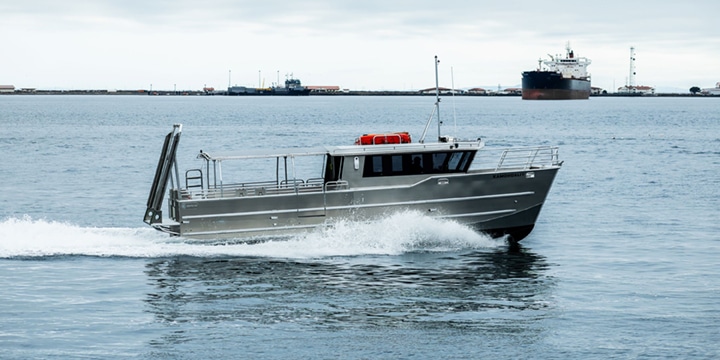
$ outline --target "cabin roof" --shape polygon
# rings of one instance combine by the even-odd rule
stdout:
[[[219,161],[248,159],[257,158],[273,158],[311,156],[325,155],[328,154],[335,156],[371,155],[384,154],[418,152],[434,152],[446,150],[477,150],[483,147],[483,143],[479,140],[461,141],[442,143],[438,142],[434,143],[418,143],[396,144],[368,145],[324,146],[324,147],[268,149],[266,150],[256,149],[234,154],[222,154],[212,155],[206,152],[202,152],[197,156],[205,159]]]

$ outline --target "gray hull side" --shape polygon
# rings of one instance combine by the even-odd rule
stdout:
[[[175,203],[179,221],[179,235],[194,238],[231,238],[251,236],[283,235],[311,229],[324,224],[332,224],[336,219],[372,220],[397,211],[416,211],[437,217],[451,219],[496,236],[508,234],[519,240],[529,232],[516,229],[532,229],[551,186],[558,167],[501,173],[481,172],[440,176],[419,177],[413,185],[390,184],[380,187],[307,193],[202,199],[170,200]]]

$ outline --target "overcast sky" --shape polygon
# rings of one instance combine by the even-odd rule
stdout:
[[[578,56],[589,58],[593,86],[610,89],[625,85],[629,72],[630,46],[636,47],[636,84],[667,88],[713,87],[720,79],[720,0],[656,1],[605,1],[361,0],[248,1],[244,0],[0,0],[0,84],[43,89],[139,89],[198,90],[207,85],[223,90],[229,83],[246,86],[269,85],[291,72],[306,85],[334,85],[355,90],[409,90],[434,86],[433,55],[440,57],[440,86],[464,88],[478,86],[508,87],[520,85],[522,71],[535,69],[538,58],[564,53],[568,41]]]

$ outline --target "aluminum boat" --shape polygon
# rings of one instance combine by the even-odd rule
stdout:
[[[416,211],[430,216],[453,220],[495,237],[506,236],[515,242],[525,238],[533,228],[556,175],[562,164],[556,146],[487,149],[481,139],[463,140],[440,135],[439,94],[434,109],[419,141],[413,142],[408,132],[365,134],[358,137],[353,144],[303,149],[276,149],[265,151],[246,151],[233,154],[218,154],[200,151],[198,157],[202,166],[180,173],[175,157],[182,130],[182,124],[176,124],[166,136],[147,203],[144,221],[156,229],[176,236],[204,239],[236,238],[242,241],[256,237],[285,235],[331,225],[341,219],[371,221],[398,211]],[[424,142],[428,127],[434,117],[438,117],[438,137],[436,142]],[[162,206],[167,192],[169,219],[163,219]]]

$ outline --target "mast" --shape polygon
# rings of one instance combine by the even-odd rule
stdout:
[[[571,54],[572,51],[569,40],[568,42],[567,40],[566,45],[566,59],[572,57]]]
[[[423,131],[419,142],[424,143],[425,138],[426,134],[431,122],[434,117],[435,113],[437,113],[438,125],[438,141],[441,141],[441,122],[439,114],[439,107],[440,101],[439,92],[438,65],[439,61],[436,55],[435,57],[435,69],[436,91],[436,101],[434,105],[433,110],[430,116],[427,121]]]
[[[442,122],[440,116],[440,109],[439,107],[440,103],[439,90],[439,86],[438,67],[439,61],[436,54],[435,59],[435,69],[436,91],[436,100],[435,104],[437,116],[438,126],[438,141],[440,141],[441,135],[441,126]]]

